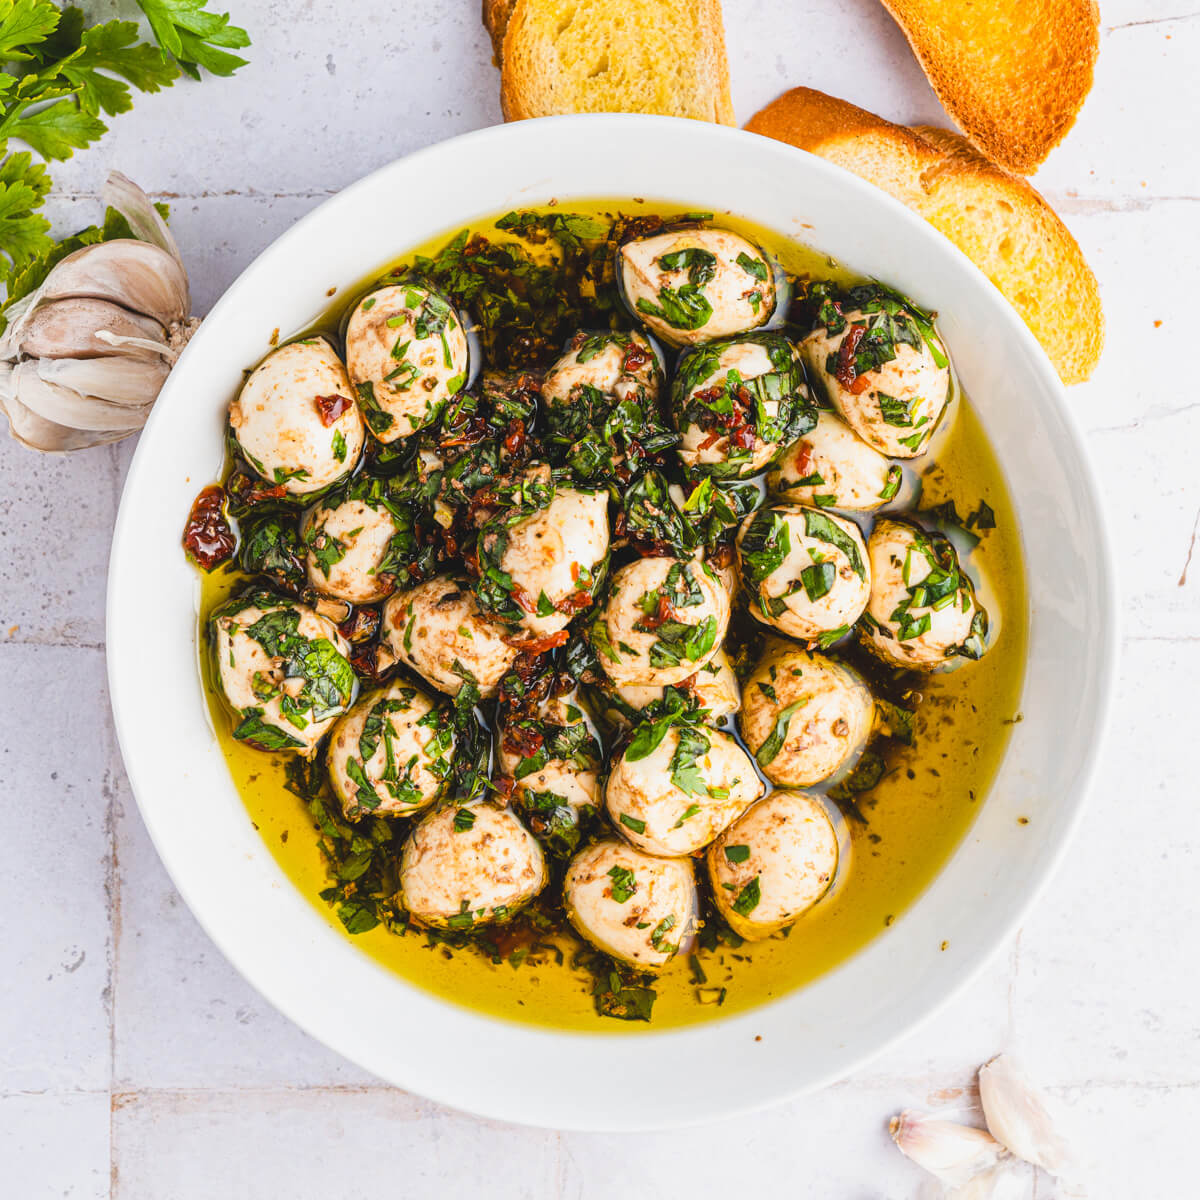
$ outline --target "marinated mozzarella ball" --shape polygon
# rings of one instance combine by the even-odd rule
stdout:
[[[758,328],[770,321],[779,303],[774,265],[757,246],[732,231],[716,228],[689,228],[625,242],[618,252],[617,277],[624,301],[633,315],[666,343],[673,346],[694,345]]]
[[[513,622],[541,637],[563,630],[576,614],[592,605],[594,592],[601,581],[609,544],[608,497],[605,491],[589,492],[559,486],[549,504],[512,523],[513,515],[503,513],[481,529],[478,542],[479,562],[484,571],[477,594],[483,607],[502,620]],[[497,585],[491,567],[512,584]]]
[[[518,652],[503,640],[504,628],[481,613],[468,583],[442,575],[391,597],[384,606],[381,621],[381,637],[388,650],[442,692],[455,696],[466,681],[476,684],[484,697],[493,695]]]
[[[839,858],[839,841],[828,812],[816,798],[797,791],[776,790],[747,810],[708,848],[706,859],[714,900],[720,913],[735,932],[748,940],[763,939],[787,927],[825,896],[836,874]]]
[[[400,900],[409,913],[423,924],[463,931],[489,923],[507,920],[533,899],[545,885],[548,873],[539,843],[512,811],[482,801],[467,806],[443,805],[422,818],[413,829],[403,849],[400,866]]]
[[[780,334],[763,333],[701,347],[686,352],[680,359],[672,392],[672,413],[681,438],[676,451],[685,467],[721,478],[745,478],[758,472],[780,452],[781,447],[812,428],[817,416],[804,381],[797,348]]]
[[[369,429],[379,442],[388,443],[407,437],[436,420],[448,401],[466,386],[470,367],[470,352],[462,320],[450,302],[440,293],[417,282],[403,282],[374,290],[356,303],[345,330],[347,367]]]
[[[306,516],[301,538],[306,549],[305,563],[308,582],[320,593],[358,605],[375,603],[385,598],[395,589],[395,575],[384,569],[398,527],[391,511],[381,503],[342,495],[329,498],[313,507]]]
[[[866,608],[871,589],[866,547],[858,527],[851,521],[814,508],[778,504],[751,515],[742,525],[736,541],[740,574],[752,598],[749,610],[758,620],[800,640],[835,640],[848,632]]]
[[[867,511],[881,506],[896,497],[902,481],[902,469],[858,437],[840,417],[828,411],[820,411],[814,428],[789,446],[767,472],[767,488],[773,495],[798,503],[839,509]]]
[[[599,774],[603,752],[587,714],[575,690],[539,704],[535,716],[511,716],[501,711],[501,724],[496,744],[498,770],[513,779],[513,801],[536,835],[555,852],[575,850],[583,827],[599,806]]]
[[[571,338],[564,353],[546,373],[542,386],[543,401],[552,408],[560,408],[578,403],[589,389],[620,401],[632,399],[643,405],[656,403],[662,386],[663,374],[659,359],[652,344],[638,332],[581,332]]]
[[[870,692],[858,675],[844,665],[776,639],[746,681],[738,721],[742,738],[763,772],[774,783],[786,786],[809,786],[827,779],[853,764],[865,746],[873,723],[874,703]]]
[[[401,681],[361,697],[350,711],[338,720],[332,731],[327,756],[330,781],[348,820],[368,816],[408,816],[432,804],[444,794],[451,771],[455,737],[449,708]]]
[[[349,708],[357,683],[348,658],[350,648],[333,623],[308,607],[263,591],[229,602],[214,612],[211,618],[213,680],[237,718],[233,736],[263,750],[292,750],[309,757],[335,720]]]
[[[804,339],[801,347],[811,378],[858,436],[888,457],[911,458],[923,453],[950,401],[953,387],[948,355],[927,314],[893,292],[876,284],[851,289],[840,308],[828,302],[822,307],[818,327]]]
[[[578,853],[569,865],[564,882],[564,905],[570,922],[584,939],[616,960],[645,971],[656,971],[666,966],[676,954],[689,952],[694,939],[699,906],[691,859],[654,857],[614,839],[594,843]]]
[[[924,530],[908,521],[883,519],[876,524],[868,544],[872,579],[871,594],[864,620],[864,641],[882,660],[897,666],[926,671],[952,667],[964,659],[979,659],[986,650],[987,612],[977,601],[972,583],[960,566],[957,554],[947,537]]]
[[[705,719],[715,724],[738,710],[741,703],[740,685],[725,652],[722,648],[711,660],[697,671],[688,691],[709,714]],[[623,726],[637,723],[643,710],[652,704],[662,702],[667,685],[639,684],[611,684],[600,693],[604,706],[603,715],[616,726]]]
[[[663,557],[638,558],[615,573],[606,605],[591,625],[590,638],[605,672],[617,685],[628,683],[664,685],[680,683],[711,661],[723,641],[730,617],[730,598],[718,578],[706,563]]]
[[[605,789],[606,808],[613,825],[626,840],[647,853],[665,857],[688,855],[703,847],[763,793],[763,785],[747,755],[730,735],[712,728],[672,725],[655,748],[646,753],[641,743],[653,725],[643,725],[613,765]]]
[[[345,368],[328,342],[322,338],[313,338],[286,345],[272,352],[250,375],[230,408],[229,425],[240,450],[255,471],[271,484],[282,485],[289,494],[302,495],[323,489],[349,473],[357,465],[364,443],[363,424]]]

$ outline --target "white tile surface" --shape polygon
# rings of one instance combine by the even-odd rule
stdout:
[[[955,1101],[984,1057],[1016,1045],[1071,1109],[1096,1166],[1091,1196],[1167,1200],[1195,1194],[1188,1157],[1200,1098],[1200,1032],[1195,731],[1200,559],[1181,583],[1200,509],[1200,414],[1191,380],[1193,284],[1200,258],[1200,168],[1195,157],[1200,19],[1189,0],[1105,0],[1098,83],[1068,141],[1051,155],[1038,180],[1082,243],[1101,280],[1109,323],[1107,354],[1094,380],[1070,395],[1105,479],[1121,565],[1127,641],[1122,685],[1102,779],[1069,859],[1024,930],[946,1010],[864,1071],[828,1091],[762,1115],[678,1134],[615,1138],[519,1130],[475,1121],[377,1084],[293,1028],[233,973],[183,906],[153,854],[113,749],[103,682],[103,584],[109,534],[130,445],[49,461],[0,442],[0,677],[8,722],[0,758],[6,836],[0,842],[0,1127],[1,1195],[168,1200],[214,1197],[566,1197],[743,1195],[908,1200],[922,1177],[889,1146],[885,1118],[899,1107]],[[495,76],[474,0],[409,0],[402,6],[318,0],[228,0],[256,40],[243,73],[139,99],[98,148],[57,169],[50,211],[64,230],[96,219],[95,191],[114,165],[170,199],[201,313],[271,239],[333,191],[403,152],[499,120]],[[790,84],[808,83],[903,121],[946,121],[898,29],[875,0],[727,0],[735,104],[742,120]],[[90,11],[129,11],[121,0],[100,0]]]

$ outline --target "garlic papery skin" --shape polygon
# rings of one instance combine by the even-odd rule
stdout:
[[[1003,1148],[987,1131],[906,1109],[890,1121],[889,1130],[894,1142],[906,1156],[950,1187],[966,1185],[978,1174],[995,1166],[1003,1154]]]
[[[950,1189],[944,1193],[944,1200],[1027,1200],[1035,1194],[1035,1168],[1031,1165],[1006,1154],[995,1165],[982,1171],[961,1186]]]
[[[1058,1120],[1048,1101],[1026,1076],[1010,1056],[1000,1055],[980,1069],[978,1079],[981,1103],[988,1129],[997,1140],[1017,1157],[1039,1166],[1056,1175],[1076,1169],[1074,1155],[1056,1127]]]
[[[12,436],[35,449],[61,452],[117,440],[141,429],[172,366],[199,322],[191,318],[188,281],[176,243],[148,197],[123,175],[111,174],[103,198],[125,217],[136,237],[85,245],[57,263],[35,291],[7,309],[8,324],[0,338],[0,406],[8,414]]]

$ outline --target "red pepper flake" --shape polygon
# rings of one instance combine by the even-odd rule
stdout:
[[[182,541],[186,552],[199,567],[209,572],[232,556],[236,547],[236,540],[223,510],[226,494],[222,487],[214,484],[203,489],[195,499],[185,527]]]
[[[866,375],[858,375],[854,358],[858,346],[867,331],[866,325],[854,324],[850,328],[843,340],[838,353],[836,375],[838,382],[853,394],[857,395],[866,389],[869,384]]]
[[[796,456],[796,466],[801,478],[807,477],[812,471],[812,443],[803,440],[797,445]]]
[[[502,636],[502,640],[511,647],[519,649],[525,655],[540,655],[566,643],[569,637],[568,631],[564,629],[537,639],[524,640]]]
[[[315,396],[315,403],[323,426],[330,427],[346,412],[352,407],[352,401],[339,393],[327,396]]]

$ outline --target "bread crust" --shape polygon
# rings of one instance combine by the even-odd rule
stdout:
[[[805,87],[784,94],[753,117],[746,129],[801,147],[863,177],[915,210],[967,254],[1001,291],[1039,339],[1064,383],[1078,383],[1091,375],[1103,347],[1104,319],[1098,284],[1071,232],[1029,182],[986,158],[960,134],[932,127],[905,128],[851,104]]]
[[[501,71],[501,105],[505,120],[510,121],[584,110],[560,92],[563,81],[578,86],[586,82],[577,76],[563,78],[562,65],[547,53],[547,42],[554,43],[554,34],[548,39],[543,29],[550,15],[561,6],[554,0],[484,0],[484,18],[499,27],[501,9],[506,2],[509,8],[499,56]],[[693,56],[700,83],[683,107],[639,106],[632,97],[628,105],[614,106],[609,111],[642,111],[684,116],[730,125],[736,124],[732,105],[721,0],[692,0],[697,11],[698,34],[675,52]],[[636,23],[639,8],[645,8],[648,14],[658,14],[666,5],[666,0],[581,0],[575,7],[588,10],[588,17],[620,16],[622,23]]]
[[[952,0],[882,0],[900,26],[943,106],[967,136],[993,160],[1020,174],[1032,174],[1070,129],[1090,90],[1099,46],[1099,11],[1096,0],[977,0],[967,5]]]
[[[503,55],[503,42],[507,28],[516,0],[482,0],[482,21],[491,39],[493,47],[493,62],[497,67],[501,66]]]

